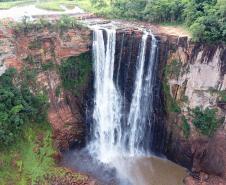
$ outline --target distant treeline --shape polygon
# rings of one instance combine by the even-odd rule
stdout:
[[[184,23],[190,30],[193,36],[193,39],[197,41],[205,41],[210,42],[221,41],[226,42],[226,0],[90,0],[95,7],[110,6],[110,11],[107,13],[112,15],[111,16],[119,18],[134,19],[142,20],[157,23],[165,23],[163,22],[172,23]]]
[[[19,0],[0,0],[0,2],[8,2],[17,1]]]

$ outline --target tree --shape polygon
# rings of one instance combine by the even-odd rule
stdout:
[[[48,104],[47,101],[47,97],[41,94],[37,95],[32,94],[27,84],[25,83],[18,87],[13,84],[13,79],[17,74],[15,70],[10,68],[0,77],[0,146],[9,144],[14,141],[17,135],[22,131],[23,125],[29,122],[38,122],[42,121],[46,119],[46,113]]]

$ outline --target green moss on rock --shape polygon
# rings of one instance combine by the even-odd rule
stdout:
[[[88,52],[75,57],[71,57],[67,59],[62,61],[62,63],[59,67],[60,73],[61,78],[63,87],[68,90],[72,91],[75,95],[78,95],[79,93],[86,84],[87,81],[89,76],[90,76],[92,69],[92,59],[91,54],[92,53]]]

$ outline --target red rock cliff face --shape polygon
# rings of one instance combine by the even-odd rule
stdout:
[[[2,30],[2,44],[0,48],[2,52],[0,72],[3,73],[6,68],[11,67],[15,67],[18,71],[22,71],[26,66],[26,70],[30,70],[34,69],[38,72],[36,79],[36,85],[32,86],[31,87],[33,91],[42,91],[48,95],[50,104],[48,112],[48,118],[53,130],[55,141],[55,145],[61,150],[65,150],[76,141],[84,141],[85,131],[84,119],[81,113],[81,107],[82,105],[81,98],[74,96],[70,91],[62,90],[56,95],[57,88],[61,87],[61,81],[57,67],[44,70],[42,66],[46,66],[50,63],[56,65],[60,65],[62,59],[66,59],[71,56],[77,56],[90,50],[91,34],[90,30],[83,28],[74,29],[70,29],[63,32],[51,31],[48,29],[44,29],[40,31],[32,31],[26,34],[22,31],[17,33],[7,30]]]
[[[199,133],[190,120],[188,108],[192,108],[199,106],[204,108],[208,107],[217,109],[219,117],[225,117],[225,102],[218,101],[218,93],[208,90],[212,88],[222,91],[226,89],[226,72],[225,68],[226,56],[226,47],[223,45],[205,45],[188,41],[186,37],[177,38],[179,37],[155,32],[160,42],[159,49],[159,53],[160,67],[159,76],[162,80],[162,84],[169,87],[168,97],[166,97],[166,92],[162,92],[162,97],[165,101],[165,106],[167,107],[167,98],[170,98],[177,103],[180,108],[180,112],[166,110],[166,119],[165,117],[167,135],[165,143],[165,154],[172,160],[190,168],[193,172],[191,177],[186,178],[186,184],[204,184],[208,185],[220,184],[224,185],[226,177],[226,136],[225,123],[219,126],[213,137],[206,137]],[[82,104],[81,99],[73,95],[70,91],[63,90],[56,96],[56,91],[61,83],[59,73],[57,69],[52,69],[42,70],[42,66],[52,62],[57,65],[60,65],[62,59],[72,56],[76,56],[88,51],[91,44],[91,32],[87,29],[72,29],[62,32],[53,32],[47,29],[38,32],[22,33],[16,34],[10,31],[3,30],[0,34],[1,43],[0,48],[1,55],[0,62],[0,75],[4,72],[7,67],[14,67],[21,71],[26,65],[28,70],[34,68],[38,70],[35,87],[30,87],[35,91],[43,91],[48,94],[50,105],[48,117],[53,129],[56,146],[64,151],[66,149],[77,140],[81,141],[84,137],[84,122],[82,114]],[[191,129],[189,137],[185,137],[183,132],[182,121],[183,115],[187,119]],[[167,74],[163,74],[165,67],[177,61],[173,71]],[[27,64],[25,61],[32,62],[32,64]]]

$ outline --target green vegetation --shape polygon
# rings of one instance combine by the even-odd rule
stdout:
[[[47,173],[51,171],[54,166],[54,161],[51,156],[55,153],[55,149],[53,148],[51,136],[51,128],[47,123],[43,122],[41,124],[33,123],[29,123],[25,126],[24,126],[19,139],[15,140],[13,144],[0,151],[0,184],[18,184],[20,185],[33,184],[39,180],[42,180]]]
[[[209,87],[208,92],[210,92],[212,96],[214,94],[218,96],[218,101],[225,102],[226,102],[226,90],[222,90],[220,91],[214,88],[210,88]]]
[[[64,9],[60,6],[63,5],[70,9],[70,8],[74,8],[75,6],[75,1],[65,0],[54,0],[50,1],[41,1],[36,3],[36,7],[39,8],[48,10],[59,11],[64,11]]]
[[[33,56],[29,55],[24,59],[24,63],[25,62],[30,65],[34,64],[35,60],[34,60]]]
[[[171,75],[175,75],[177,77],[179,76],[182,65],[181,61],[173,60],[171,63],[166,65],[164,69],[164,73],[163,90],[164,94],[166,103],[166,109],[168,113],[173,112],[180,113],[181,111],[180,107],[175,99],[171,96],[170,91],[170,87],[167,81],[169,80],[167,80]]]
[[[26,84],[23,86],[26,86],[30,84],[34,84],[36,80],[37,74],[37,70],[33,68],[31,69],[27,67],[26,67],[22,70],[23,78],[23,84]]]
[[[57,150],[53,147],[52,138],[52,131],[50,125],[45,122],[40,123],[28,123],[23,129],[19,137],[13,144],[6,147],[0,151],[0,184],[3,185],[11,184],[24,185],[31,185],[40,184],[45,185],[54,184],[58,181],[57,178],[65,178],[65,176],[69,174],[73,178],[73,182],[77,181],[81,183],[82,182],[87,180],[86,176],[76,173],[73,174],[65,169],[55,165],[55,161],[53,156],[57,155]]]
[[[47,63],[42,64],[42,69],[45,71],[50,70],[54,68],[54,63],[52,61],[48,61]]]
[[[17,23],[13,28],[16,32],[17,33],[19,33],[24,32],[25,34],[30,32],[33,31],[39,31],[44,29],[42,28],[47,28],[51,31],[58,31],[62,32],[68,29],[74,29],[72,28],[82,29],[83,27],[83,25],[78,22],[74,17],[71,17],[66,15],[62,15],[60,18],[52,22],[49,21],[45,19],[39,19],[35,21],[30,21],[28,17],[24,17],[22,21]],[[40,47],[41,41],[39,40],[35,40],[30,44],[29,48],[32,49],[36,49]]]
[[[46,9],[47,10],[60,11],[64,11],[60,5],[61,4],[57,4],[59,3],[53,1],[49,2],[48,1],[46,2],[42,2],[36,5],[37,8]]]
[[[55,94],[58,98],[60,96],[61,92],[61,86],[58,86],[55,91]]]
[[[210,136],[214,133],[217,127],[220,120],[217,119],[216,114],[217,111],[215,109],[211,109],[207,108],[203,110],[199,107],[196,107],[196,108],[192,110],[192,114],[193,120],[192,122],[196,128],[198,128],[201,133],[205,135]]]
[[[167,80],[164,80],[163,85],[163,89],[165,97],[166,105],[166,109],[169,114],[171,112],[180,113],[181,111],[180,107],[175,99],[171,96],[170,92],[170,88],[166,81]]]
[[[19,1],[16,0],[12,1],[14,0],[9,1],[5,0],[1,0],[0,3],[0,9],[9,9],[15,6],[22,5],[30,3],[35,2],[35,0],[17,0]]]
[[[75,18],[65,15],[62,15],[60,19],[58,20],[57,20],[56,24],[57,28],[61,30],[65,30],[71,28],[76,28],[74,27],[78,28],[82,28],[81,24],[79,24]]]
[[[48,105],[47,98],[44,94],[40,93],[33,94],[30,89],[29,83],[36,77],[33,70],[25,68],[20,74],[13,68],[9,68],[0,78],[0,101],[1,99],[0,108],[0,184],[14,184],[23,185],[34,184],[38,181],[44,180],[45,175],[55,168],[52,156],[55,152],[52,143],[51,128],[46,122]],[[21,81],[17,81],[20,76]]]
[[[165,73],[169,75],[173,75],[177,77],[179,77],[182,66],[182,62],[178,60],[173,60],[171,63],[166,65],[165,69]]]
[[[184,95],[182,98],[182,101],[186,103],[190,102],[189,101],[189,100],[188,96]]]
[[[226,102],[226,90],[222,90],[224,91],[220,91],[218,92],[219,96],[219,100],[223,102]]]
[[[85,10],[91,12],[95,13],[95,14],[103,16],[101,15],[103,15],[107,17],[112,18],[116,17],[116,15],[113,11],[112,9],[112,5],[110,0],[77,0],[76,2],[79,6],[80,7]]]
[[[111,17],[148,21],[161,24],[167,22],[179,24],[184,23],[189,29],[192,32],[193,38],[196,41],[214,42],[221,41],[226,42],[226,5],[225,0],[149,0],[151,1],[143,0],[77,0],[78,4],[83,8],[85,8],[90,11]]]
[[[48,1],[42,0],[37,1],[33,0],[1,0],[0,3],[0,9],[9,9],[16,6],[30,4],[34,3],[37,8],[39,8],[48,10],[59,11],[64,11],[64,9],[60,6],[63,5],[67,7],[67,8],[71,9],[75,7],[75,1],[67,0],[46,0]]]
[[[186,116],[182,116],[182,127],[183,133],[186,138],[188,138],[190,134],[190,126],[186,118],[184,117]]]
[[[62,84],[65,89],[70,90],[76,94],[78,95],[79,90],[81,90],[88,78],[91,72],[92,68],[91,55],[89,51],[88,53],[82,54],[77,57],[70,57],[69,59],[62,61],[62,63],[59,67],[61,77],[62,81]]]
[[[16,87],[13,83],[13,79],[16,78],[17,74],[15,69],[11,68],[6,71],[0,78],[0,101],[1,99],[0,108],[0,146],[5,146],[14,142],[15,142],[16,138],[21,132],[24,126],[29,122],[40,122],[44,121],[46,117],[47,97],[42,94],[33,95],[30,90],[27,83],[30,80],[26,77],[27,81],[23,82],[20,87]]]

